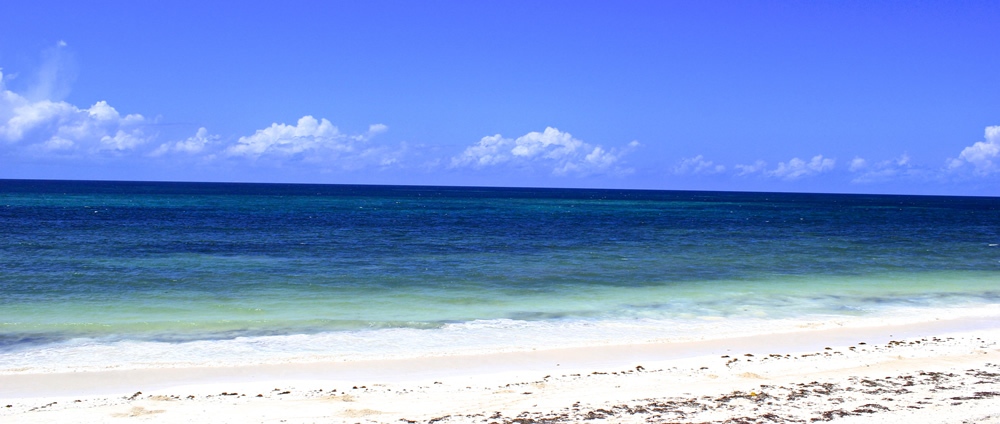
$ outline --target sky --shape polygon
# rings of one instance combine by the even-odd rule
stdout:
[[[38,2],[5,2],[0,18],[0,179],[58,179],[619,188],[642,189],[969,195],[1000,196],[1000,2],[978,1],[384,1],[248,2],[237,7],[223,2],[149,1]]]

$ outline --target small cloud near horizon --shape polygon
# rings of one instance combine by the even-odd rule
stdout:
[[[450,168],[463,168],[481,169],[489,167],[506,166],[526,168],[541,168],[557,176],[573,175],[584,176],[596,174],[625,175],[632,173],[633,169],[623,165],[623,157],[642,145],[635,140],[622,147],[606,149],[602,146],[589,144],[553,127],[548,127],[542,132],[531,132],[515,139],[506,138],[499,134],[484,137],[477,143],[468,147],[460,154],[451,158]]]
[[[680,160],[673,170],[675,174],[681,175],[716,174],[726,171],[726,167],[720,164],[716,165],[713,161],[707,160],[702,155],[698,155],[690,158],[684,158]]]
[[[758,160],[749,165],[744,164],[740,164],[733,166],[737,171],[736,176],[743,176],[758,175],[767,178],[776,178],[788,181],[795,180],[801,178],[814,176],[832,171],[835,167],[836,160],[831,158],[824,158],[823,155],[817,155],[807,162],[797,157],[795,157],[786,162],[779,162],[777,166],[773,169],[767,169],[767,163],[762,160]]]

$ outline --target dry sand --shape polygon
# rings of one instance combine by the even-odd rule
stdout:
[[[1000,322],[965,320],[900,327],[816,331],[704,342],[601,347],[487,355],[342,363],[294,364],[224,368],[172,368],[52,374],[16,374],[0,376],[0,423],[126,423],[130,422],[293,423],[554,423],[558,422],[619,423],[802,423],[832,421],[844,423],[1000,423]]]

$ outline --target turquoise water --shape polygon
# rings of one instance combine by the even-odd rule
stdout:
[[[1000,297],[1000,200],[987,198],[649,191],[244,184],[0,181],[0,372],[90,367],[319,360],[473,352],[698,338],[781,330],[826,323],[847,325],[995,313]]]

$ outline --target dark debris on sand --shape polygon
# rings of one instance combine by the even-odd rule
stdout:
[[[996,387],[1000,384],[1000,365],[988,364],[987,369],[967,370],[964,374],[927,372],[881,378],[851,378],[848,385],[816,382],[787,385],[761,385],[759,390],[748,392],[738,391],[722,395],[684,398],[645,399],[619,405],[588,408],[578,403],[558,411],[546,412],[523,412],[515,416],[506,416],[499,412],[464,416],[445,416],[426,421],[402,420],[409,423],[441,424],[460,423],[512,424],[601,423],[623,422],[641,423],[730,424],[818,423],[854,416],[870,416],[877,421],[877,414],[889,411],[921,409],[929,406],[954,405],[970,400],[1000,398],[1000,391],[981,390],[971,392],[962,382],[971,378],[977,380],[976,385]],[[929,387],[938,397],[916,401],[902,399],[904,394]]]

